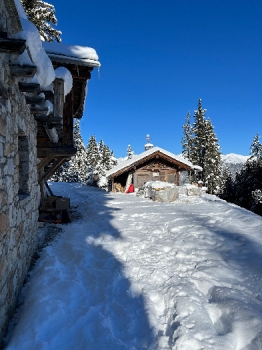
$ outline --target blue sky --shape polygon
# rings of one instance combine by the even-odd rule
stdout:
[[[202,104],[213,124],[224,154],[233,153],[248,155],[250,145],[256,133],[262,134],[262,0],[152,0],[114,1],[102,0],[90,1],[76,0],[68,2],[61,0],[49,0],[55,7],[58,20],[58,28],[63,32],[62,41],[66,44],[78,44],[95,48],[102,64],[99,78],[97,68],[92,72],[84,116],[81,122],[82,135],[86,144],[91,134],[95,134],[98,141],[102,139],[114,152],[117,157],[125,156],[128,143],[136,153],[142,153],[146,134],[150,134],[152,143],[176,154],[181,153],[182,126],[189,110],[192,116],[200,96]]]

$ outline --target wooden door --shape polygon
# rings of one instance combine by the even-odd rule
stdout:
[[[136,181],[135,186],[138,187],[138,188],[143,186],[145,182],[147,182],[151,180],[151,178],[150,173],[146,173],[142,174],[141,173],[136,175]]]

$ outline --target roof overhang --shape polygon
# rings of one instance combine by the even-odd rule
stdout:
[[[156,150],[155,152],[135,161],[131,164],[128,164],[127,166],[117,170],[114,173],[114,169],[112,169],[110,175],[108,175],[108,178],[114,178],[137,167],[150,160],[155,158],[164,159],[170,163],[177,166],[179,171],[183,170],[188,171],[192,169],[192,167],[166,154],[165,154],[159,150]]]

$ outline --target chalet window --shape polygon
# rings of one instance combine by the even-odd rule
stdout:
[[[26,196],[28,196],[30,192],[29,185],[29,147],[28,138],[25,136],[18,136],[18,147],[19,163],[18,168],[19,166],[19,189],[18,194],[20,199],[22,199]]]

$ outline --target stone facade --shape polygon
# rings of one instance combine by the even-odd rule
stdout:
[[[38,196],[37,160],[36,149],[36,123],[26,103],[24,94],[19,91],[18,84],[19,79],[12,77],[8,67],[17,59],[17,55],[0,52],[0,170],[0,344],[10,317],[15,307],[16,301],[27,274],[32,256],[37,246]],[[14,6],[10,0],[0,1],[0,31],[6,32],[9,38],[21,28]]]

